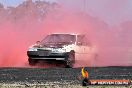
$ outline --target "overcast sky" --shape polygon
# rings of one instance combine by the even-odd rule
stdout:
[[[62,5],[68,8],[78,11],[84,11],[91,15],[95,17],[97,17],[102,20],[106,22],[110,25],[118,24],[125,21],[130,20],[132,20],[132,0],[46,0],[47,1],[56,1]],[[24,1],[25,0],[0,0],[0,2],[4,4],[6,6],[16,6]],[[84,6],[84,1],[86,6],[84,10]]]

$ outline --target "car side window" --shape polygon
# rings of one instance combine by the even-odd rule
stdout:
[[[81,40],[83,40],[83,36],[82,35],[78,35],[77,38],[77,44],[78,46],[82,46],[83,45],[83,41]]]
[[[86,37],[85,35],[78,35],[77,38],[77,45],[80,46],[87,46],[91,45],[89,41]]]
[[[80,38],[81,37],[77,36],[77,45],[80,46],[81,46],[81,43]]]

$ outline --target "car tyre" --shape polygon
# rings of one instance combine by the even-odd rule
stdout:
[[[36,64],[36,60],[30,58],[28,59],[29,65],[34,66]]]
[[[65,63],[66,65],[65,64],[66,68],[72,68],[74,63],[75,63],[75,52],[73,51],[71,51],[68,56],[68,58]]]

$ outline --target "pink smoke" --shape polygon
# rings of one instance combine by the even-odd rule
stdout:
[[[128,23],[124,24],[122,28],[118,27],[110,27],[104,22],[97,18],[91,16],[85,13],[79,12],[75,12],[71,10],[66,10],[61,8],[55,11],[51,11],[46,17],[43,21],[40,22],[36,20],[35,16],[34,15],[28,18],[20,19],[20,20],[16,22],[8,20],[4,21],[0,26],[0,38],[1,36],[0,42],[1,40],[0,47],[1,51],[0,58],[0,67],[29,67],[28,65],[26,52],[29,46],[33,44],[38,40],[42,40],[46,34],[55,33],[80,33],[88,35],[89,39],[92,43],[92,44],[97,46],[98,52],[98,58],[92,63],[96,66],[111,66],[130,65],[131,59],[130,61],[131,55],[131,51],[130,47],[129,47],[124,44],[122,44],[126,38],[128,43],[130,41],[126,35],[125,39],[121,39],[125,37],[121,35],[125,32],[129,33],[125,31],[126,27],[131,28],[131,22],[129,26],[127,26]],[[85,62],[80,62],[77,66],[83,66],[81,65]],[[129,34],[129,37],[131,37],[131,34]]]

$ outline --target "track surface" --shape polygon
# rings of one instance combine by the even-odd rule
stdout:
[[[58,82],[73,82],[71,83],[76,84],[80,83],[80,80],[77,79],[78,75],[80,75],[81,68],[0,68],[0,83],[10,83],[21,82],[25,83],[23,82],[34,83],[38,83],[55,82],[55,81]],[[104,67],[92,68],[88,68],[88,67],[86,68],[89,72],[90,79],[132,79],[132,67]]]

